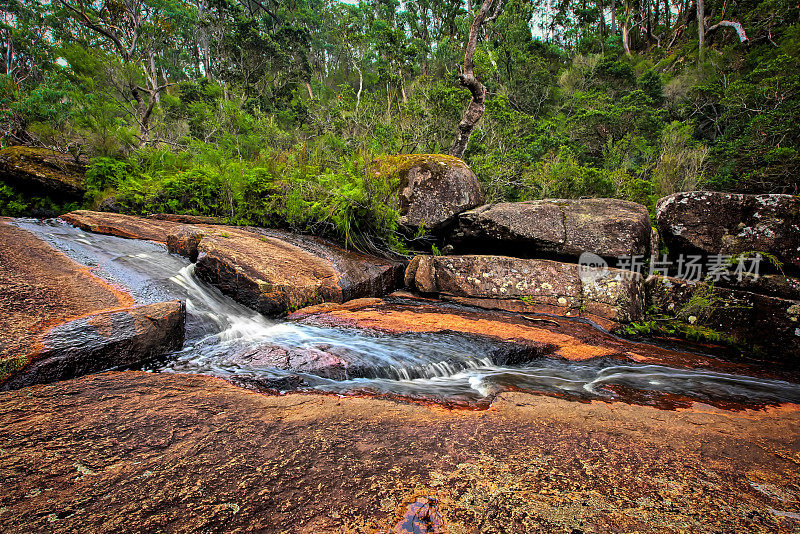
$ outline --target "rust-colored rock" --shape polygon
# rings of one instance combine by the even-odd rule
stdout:
[[[413,332],[420,333],[458,333],[503,342],[512,342],[528,348],[535,356],[550,356],[579,361],[595,358],[612,358],[633,362],[658,364],[676,367],[704,368],[727,372],[753,372],[744,365],[684,352],[671,350],[648,344],[630,342],[602,331],[580,320],[541,315],[532,316],[501,313],[434,303],[389,300],[385,301],[363,301],[359,304],[347,303],[341,306],[309,307],[289,315],[289,319],[316,326],[342,327],[376,331],[393,334]]]
[[[541,257],[548,254],[577,257],[586,252],[605,257],[650,255],[651,231],[647,207],[625,200],[600,198],[596,199],[554,199],[486,205],[463,213],[458,217],[458,226],[450,237],[457,250],[475,253],[497,253],[520,257]]]
[[[753,195],[698,191],[697,192],[677,193],[659,200],[656,207],[658,224],[663,238],[669,247],[671,253],[692,253],[732,255],[747,252],[765,252],[775,255],[790,270],[800,273],[800,198],[783,194]]]
[[[12,146],[0,150],[0,180],[4,181],[23,191],[37,196],[50,195],[65,200],[81,200],[86,191],[83,182],[85,167],[82,163],[78,163],[71,155],[59,153],[49,149],[18,146]]]
[[[404,521],[413,503],[433,503],[446,532],[686,532],[796,533],[800,508],[796,466],[800,458],[800,410],[794,405],[734,412],[697,404],[671,411],[619,403],[582,403],[512,392],[500,394],[489,410],[461,410],[367,398],[298,394],[275,396],[255,394],[219,380],[200,376],[124,372],[103,374],[0,394],[0,527],[7,533],[54,532],[295,532],[300,533],[385,532]]]
[[[166,243],[170,251],[187,257],[196,262],[196,274],[236,300],[266,315],[277,316],[300,307],[323,302],[341,302],[362,297],[380,296],[392,291],[401,284],[403,264],[345,250],[326,240],[311,236],[298,235],[283,231],[258,228],[200,224],[186,225],[171,221],[86,211],[75,211],[60,217],[65,221],[89,231],[131,238],[147,239]]]
[[[410,154],[380,157],[373,165],[373,172],[396,179],[399,185],[400,213],[400,224],[413,233],[422,225],[424,229],[435,233],[444,229],[451,224],[459,213],[480,205],[484,200],[477,177],[463,161],[455,157],[437,154]]]
[[[579,316],[596,317],[619,323],[641,320],[643,313],[644,294],[640,276],[617,269],[603,269],[546,260],[513,258],[501,256],[466,255],[462,256],[419,256],[413,259],[406,270],[405,281],[408,286],[424,293],[437,293],[447,298],[470,299],[470,304],[479,305],[481,301],[518,301],[528,305],[538,305],[566,316]]]
[[[135,307],[131,296],[113,287],[30,233],[0,220],[0,318],[0,389],[7,389],[67,378],[136,362],[180,348],[183,340],[184,312],[181,303],[174,302]]]
[[[148,219],[115,213],[90,211],[86,210],[78,210],[59,216],[60,219],[85,231],[121,237],[131,239],[141,239],[161,242],[165,242],[167,235],[180,224],[178,223]]]
[[[8,377],[0,377],[0,391],[72,378],[125,365],[132,365],[180,349],[184,342],[185,308],[180,301],[172,301],[115,310],[102,311],[55,326],[40,337],[39,346],[30,356],[30,363],[13,371]]]

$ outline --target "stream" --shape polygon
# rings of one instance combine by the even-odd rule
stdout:
[[[496,357],[500,343],[471,336],[454,334],[386,334],[343,328],[322,328],[284,320],[271,320],[232,300],[194,275],[194,266],[185,258],[168,253],[163,244],[88,233],[57,221],[19,219],[14,222],[21,228],[32,232],[106,280],[126,289],[141,305],[179,298],[187,303],[187,328],[184,349],[139,367],[152,372],[207,374],[256,388],[316,390],[342,394],[359,392],[453,401],[481,401],[500,391],[515,389],[579,399],[615,399],[678,396],[708,402],[750,405],[800,402],[800,385],[791,382],[706,371],[640,364],[604,359],[577,362],[541,357],[520,365],[501,365]],[[358,377],[345,376],[335,379],[252,363],[240,354],[264,345],[342,355],[359,370]]]

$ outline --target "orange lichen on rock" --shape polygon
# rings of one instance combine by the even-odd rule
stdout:
[[[647,344],[630,342],[607,333],[585,322],[548,315],[533,316],[466,308],[442,303],[412,301],[387,301],[372,299],[368,301],[355,301],[339,305],[329,304],[321,307],[304,308],[290,315],[291,319],[314,325],[366,329],[396,334],[407,332],[424,333],[455,332],[491,338],[501,341],[510,341],[534,347],[546,354],[575,361],[606,357],[642,363],[659,364],[690,368],[704,368],[733,372],[746,366],[708,356],[673,350]]]
[[[800,410],[783,407],[733,412],[698,404],[672,411],[621,403],[584,403],[514,392],[500,394],[488,411],[466,411],[370,398],[307,394],[259,395],[210,377],[161,373],[108,373],[0,394],[0,479],[0,521],[7,532],[148,531],[167,525],[176,532],[387,532],[408,519],[409,507],[447,532],[504,532],[704,532],[711,526],[718,532],[797,532],[800,498],[797,486],[797,466],[800,461]]]

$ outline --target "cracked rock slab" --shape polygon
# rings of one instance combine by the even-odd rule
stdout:
[[[643,316],[644,294],[641,277],[628,271],[596,268],[547,260],[514,258],[502,256],[478,255],[457,256],[416,256],[405,271],[406,286],[423,293],[431,293],[467,304],[522,312],[521,305],[538,307],[543,311],[571,317],[585,316],[605,320],[606,325],[640,320]],[[514,304],[521,309],[513,309]]]
[[[651,243],[651,228],[646,207],[632,202],[615,199],[550,199],[523,202],[490,204],[462,213],[458,218],[458,225],[450,237],[455,249],[471,252],[514,251],[508,255],[527,257],[536,257],[550,254],[577,257],[586,252],[608,258],[624,256],[649,255]]]
[[[786,269],[796,272],[800,269],[800,197],[784,194],[753,195],[698,191],[670,195],[659,200],[656,207],[658,225],[662,236],[672,253],[690,253],[734,255],[746,252],[765,252],[773,255],[783,262]]]

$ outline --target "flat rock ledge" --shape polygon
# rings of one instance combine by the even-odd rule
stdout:
[[[552,313],[569,317],[586,317],[611,330],[620,324],[640,320],[644,312],[644,291],[641,277],[631,272],[615,269],[604,269],[547,260],[513,258],[502,256],[476,255],[457,256],[417,256],[410,263],[405,272],[406,286],[422,293],[437,294],[441,298],[475,306],[519,312]]]
[[[396,289],[402,282],[403,264],[345,250],[324,239],[276,230],[248,227],[238,227],[215,224],[184,224],[170,220],[149,219],[118,214],[84,211],[74,211],[60,218],[87,231],[138,239],[144,239],[165,243],[171,252],[186,256],[196,263],[196,274],[202,279],[218,287],[227,295],[259,312],[269,316],[278,316],[307,305],[324,302],[341,302],[356,298],[384,295]]]
[[[137,306],[131,296],[110,285],[30,233],[0,220],[0,314],[4,319],[0,327],[0,390],[14,389],[38,383],[51,382],[135,363],[179,349],[184,342],[185,310],[182,302],[174,301]]]
[[[390,532],[419,500],[436,499],[435,509],[447,532],[637,532],[646,533],[715,531],[747,533],[796,532],[800,526],[797,463],[800,459],[800,409],[794,404],[760,410],[728,411],[699,404],[672,411],[620,403],[583,403],[513,392],[502,393],[487,410],[463,410],[369,398],[300,394],[273,396],[253,393],[215,378],[119,371],[0,394],[0,526],[4,532],[230,532],[363,533]]]

